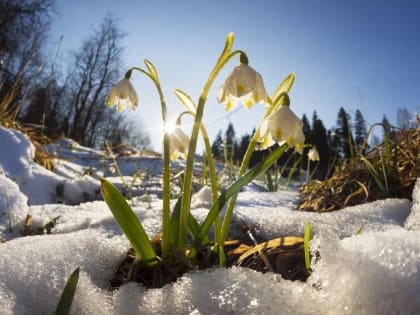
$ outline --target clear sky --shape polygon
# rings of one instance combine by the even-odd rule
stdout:
[[[293,1],[273,0],[223,0],[171,0],[167,1],[121,0],[56,0],[58,13],[52,25],[51,40],[56,40],[63,34],[62,50],[78,49],[82,42],[109,12],[118,18],[120,29],[128,34],[123,41],[125,49],[122,59],[127,68],[133,66],[143,66],[143,59],[148,59],[154,63],[159,73],[168,105],[169,115],[174,119],[183,109],[172,92],[173,88],[181,88],[197,100],[206,79],[224,45],[225,36],[230,32],[235,32],[235,48],[247,52],[251,66],[262,74],[268,93],[271,94],[284,77],[292,71],[296,72],[296,80],[291,92],[291,107],[299,117],[305,112],[310,120],[315,109],[327,128],[335,126],[338,110],[342,105],[353,118],[355,109],[360,109],[369,125],[381,121],[384,114],[395,124],[397,107],[405,107],[412,113],[420,111],[420,0],[378,0],[343,1],[297,0]],[[220,129],[225,130],[228,123],[232,121],[238,137],[249,132],[260,123],[264,110],[263,105],[256,105],[249,111],[242,107],[231,113],[224,112],[224,105],[216,102],[217,92],[225,77],[239,61],[232,60],[218,78],[210,92],[204,115],[204,119],[212,141]],[[135,73],[133,82],[139,95],[140,103],[134,115],[140,119],[151,139],[154,149],[161,150],[161,114],[158,96],[151,82]]]

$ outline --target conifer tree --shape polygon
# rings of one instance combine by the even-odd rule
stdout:
[[[382,123],[383,127],[383,136],[385,136],[385,134],[390,135],[392,127],[390,122],[386,115],[383,115]]]
[[[306,115],[307,114],[303,114],[301,119],[303,124],[302,130],[305,136],[305,142],[310,143],[312,142],[311,135],[311,128],[310,123]]]
[[[234,158],[235,152],[236,152],[237,146],[235,135],[236,134],[232,123],[229,123],[227,128],[225,132],[224,144],[226,147],[228,158],[230,159]]]
[[[213,142],[211,147],[212,153],[215,159],[222,159],[223,157],[223,150],[222,146],[223,144],[222,133],[220,129],[219,132],[217,134],[216,138]]]
[[[367,131],[366,122],[360,110],[358,108],[355,112],[355,123],[354,127],[355,139],[355,143],[357,150],[359,150],[363,143],[367,135]]]
[[[318,178],[325,177],[329,163],[330,159],[330,151],[328,142],[327,137],[327,131],[321,119],[317,115],[316,111],[314,111],[312,119],[312,127],[311,134],[310,138],[312,142],[311,143],[317,148],[320,158],[318,175],[317,173],[316,175]]]
[[[235,157],[236,161],[242,161],[250,142],[251,138],[252,137],[248,134],[246,134],[242,136],[237,149],[235,153]]]
[[[353,136],[351,130],[351,118],[349,114],[345,111],[343,107],[341,107],[338,112],[337,125],[336,134],[337,140],[339,144],[339,148],[341,157],[345,158],[349,158],[354,156],[355,152],[354,148],[355,148]]]

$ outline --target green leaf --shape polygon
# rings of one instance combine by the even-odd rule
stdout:
[[[179,235],[179,225],[181,205],[181,197],[179,197],[176,204],[175,205],[171,218],[170,227],[170,240],[171,244],[177,244],[177,239],[176,239]],[[193,216],[192,217],[191,212],[188,219],[188,230],[193,240],[195,240],[195,239],[198,234],[200,226]],[[207,236],[203,239],[203,243],[209,243],[209,240]]]
[[[387,190],[380,177],[377,171],[370,161],[365,158],[364,156],[360,155],[360,158],[362,162],[364,162],[365,165],[367,169],[373,178],[376,183],[383,192],[387,192]]]
[[[276,101],[283,92],[288,93],[289,93],[294,82],[295,78],[295,74],[296,73],[292,72],[281,82],[274,92],[272,96],[273,104],[276,104]]]
[[[283,80],[274,92],[272,96],[272,106],[269,107],[266,112],[264,117],[266,118],[277,110],[281,105],[285,105],[289,106],[290,104],[290,99],[288,95],[294,82],[295,78],[295,74],[296,73],[292,72]]]
[[[266,118],[270,116],[270,115],[278,110],[280,106],[284,105],[289,106],[290,104],[290,99],[287,93],[286,92],[282,92],[274,101],[273,99],[272,105],[269,107],[267,109],[265,113],[264,118]]]
[[[241,188],[249,183],[260,174],[268,169],[284,152],[288,148],[288,144],[284,144],[275,150],[264,160],[259,163],[241,177],[235,182],[230,185],[219,197],[208,214],[204,221],[201,225],[200,230],[197,236],[196,241],[196,245],[200,247],[203,243],[203,240],[214,221],[221,211],[228,200],[239,192]]]
[[[234,39],[234,33],[232,32],[230,32],[227,36],[224,49],[222,54],[224,54],[230,52],[233,45]]]
[[[302,156],[299,156],[299,157],[294,163],[292,167],[289,171],[289,173],[287,179],[285,183],[285,186],[288,186],[296,169],[297,169],[297,167],[301,161],[302,160]]]
[[[196,112],[196,105],[188,94],[183,91],[179,89],[174,89],[174,92],[177,97],[178,97],[179,101],[183,104],[187,111],[191,112],[195,114]]]
[[[133,247],[139,259],[151,266],[157,263],[157,258],[154,250],[144,229],[133,211],[119,191],[114,185],[104,179],[101,179],[101,189],[102,195],[113,215],[118,224],[130,242],[131,246]]]
[[[304,235],[304,253],[306,270],[308,270],[308,272],[311,268],[310,255],[310,249],[309,245],[312,226],[312,225],[309,221],[306,225]]]
[[[357,230],[355,234],[356,236],[361,235],[362,232],[365,224],[363,222],[361,225]]]
[[[65,315],[69,314],[72,304],[77,285],[79,277],[79,268],[76,268],[70,276],[65,286],[57,306],[55,313],[55,315]]]
[[[170,244],[177,244],[177,240],[179,233],[179,227],[180,213],[182,198],[182,194],[177,200],[172,213],[170,221],[170,233],[169,237],[170,241]]]
[[[159,82],[158,74],[156,69],[152,63],[146,59],[145,58],[144,62],[148,69],[150,74],[153,78],[156,81],[154,82]]]

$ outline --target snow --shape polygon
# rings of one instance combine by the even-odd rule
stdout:
[[[413,198],[413,203],[412,210],[406,222],[405,227],[408,229],[420,231],[420,197],[416,197],[418,198]],[[420,178],[417,178],[416,184],[414,188],[413,195],[414,196],[420,196]]]
[[[16,223],[24,218],[28,212],[27,196],[23,194],[20,190],[18,185],[13,181],[5,176],[4,174],[0,174],[0,236],[5,233],[6,229],[9,230],[12,228],[12,230],[16,230]]]
[[[311,250],[319,256],[312,261],[313,272],[306,282],[290,282],[273,273],[263,274],[246,268],[236,267],[229,269],[215,268],[187,273],[176,282],[159,289],[147,289],[136,283],[125,284],[118,290],[112,291],[109,282],[117,266],[127,252],[129,245],[97,191],[101,175],[122,187],[121,179],[108,170],[114,161],[101,151],[85,148],[70,140],[65,139],[46,148],[56,156],[54,171],[47,171],[33,162],[34,147],[25,136],[18,132],[0,127],[0,142],[5,149],[0,152],[0,238],[6,242],[0,244],[0,314],[52,314],[69,275],[79,266],[81,271],[71,314],[405,314],[420,314],[420,178],[413,191],[413,202],[401,199],[386,199],[323,214],[295,211],[298,194],[295,190],[281,190],[275,193],[256,191],[251,184],[239,194],[231,229],[247,224],[255,228],[257,237],[271,238],[292,235],[302,236],[306,222],[311,222],[313,227]],[[139,156],[116,157],[122,172],[128,182],[133,182],[133,174],[140,174],[142,180],[134,182],[132,207],[150,237],[161,230],[161,207],[159,173],[162,163],[157,157]],[[52,234],[23,237],[20,233],[26,214],[31,214],[36,225],[41,226],[54,218],[58,218]],[[211,205],[211,190],[204,185],[193,197],[193,215],[199,220],[203,219]]]

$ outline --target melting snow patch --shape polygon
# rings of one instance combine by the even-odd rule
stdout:
[[[285,199],[282,193],[247,192],[239,194],[239,202],[235,213],[237,219],[241,220],[250,225],[255,227],[261,236],[267,239],[290,235],[303,235],[306,222],[311,222],[313,227],[313,233],[317,233],[326,230],[334,232],[341,238],[355,234],[361,227],[365,231],[369,231],[386,230],[397,226],[401,227],[410,213],[412,204],[410,201],[402,199],[395,199],[381,200],[352,207],[348,207],[344,210],[322,213],[300,211],[294,210],[296,206],[293,202],[292,195],[286,195]]]
[[[18,224],[22,222],[27,214],[28,213],[27,198],[20,190],[16,183],[9,179],[4,174],[0,174],[0,238],[3,238],[6,230],[10,233],[10,229],[13,231],[17,232],[19,228]]]
[[[81,272],[75,298],[73,311],[77,314],[109,313],[110,307],[109,297],[110,293],[108,281],[111,277],[119,261],[123,256],[127,247],[126,241],[120,237],[108,237],[105,233],[94,230],[61,235],[41,236],[35,236],[16,239],[0,245],[0,296],[11,297],[6,299],[0,299],[0,306],[1,314],[52,314],[67,280],[70,275],[77,267],[81,267]]]
[[[80,276],[71,314],[304,314],[420,314],[420,178],[413,192],[413,201],[397,199],[382,200],[327,213],[304,212],[295,210],[299,195],[296,191],[258,192],[249,184],[238,196],[231,227],[232,234],[245,223],[255,228],[259,238],[275,238],[288,235],[302,236],[306,222],[311,222],[313,227],[311,244],[313,272],[306,283],[287,281],[272,273],[262,274],[246,268],[217,268],[187,273],[176,282],[159,289],[146,289],[139,284],[130,283],[113,292],[108,283],[130,246],[103,200],[72,205],[50,204],[57,201],[79,202],[97,193],[97,179],[83,174],[87,169],[107,175],[103,153],[79,145],[71,141],[63,141],[51,146],[51,152],[64,155],[67,160],[57,164],[56,174],[44,169],[33,162],[33,146],[21,132],[0,128],[0,143],[9,149],[0,155],[0,238],[7,241],[0,244],[0,314],[49,314],[53,313],[68,277],[79,266]],[[142,184],[131,192],[146,194],[129,202],[150,238],[160,232],[162,207],[160,178],[162,159],[139,157],[118,158],[122,172],[128,183],[134,183],[133,174],[139,171],[145,176]],[[23,221],[27,213],[40,225],[59,216],[51,235],[19,237],[18,223]],[[205,187],[194,195],[191,214],[200,222],[204,219],[212,202],[210,189]],[[109,177],[111,181],[121,186],[121,178]],[[9,232],[9,213],[14,233]]]

